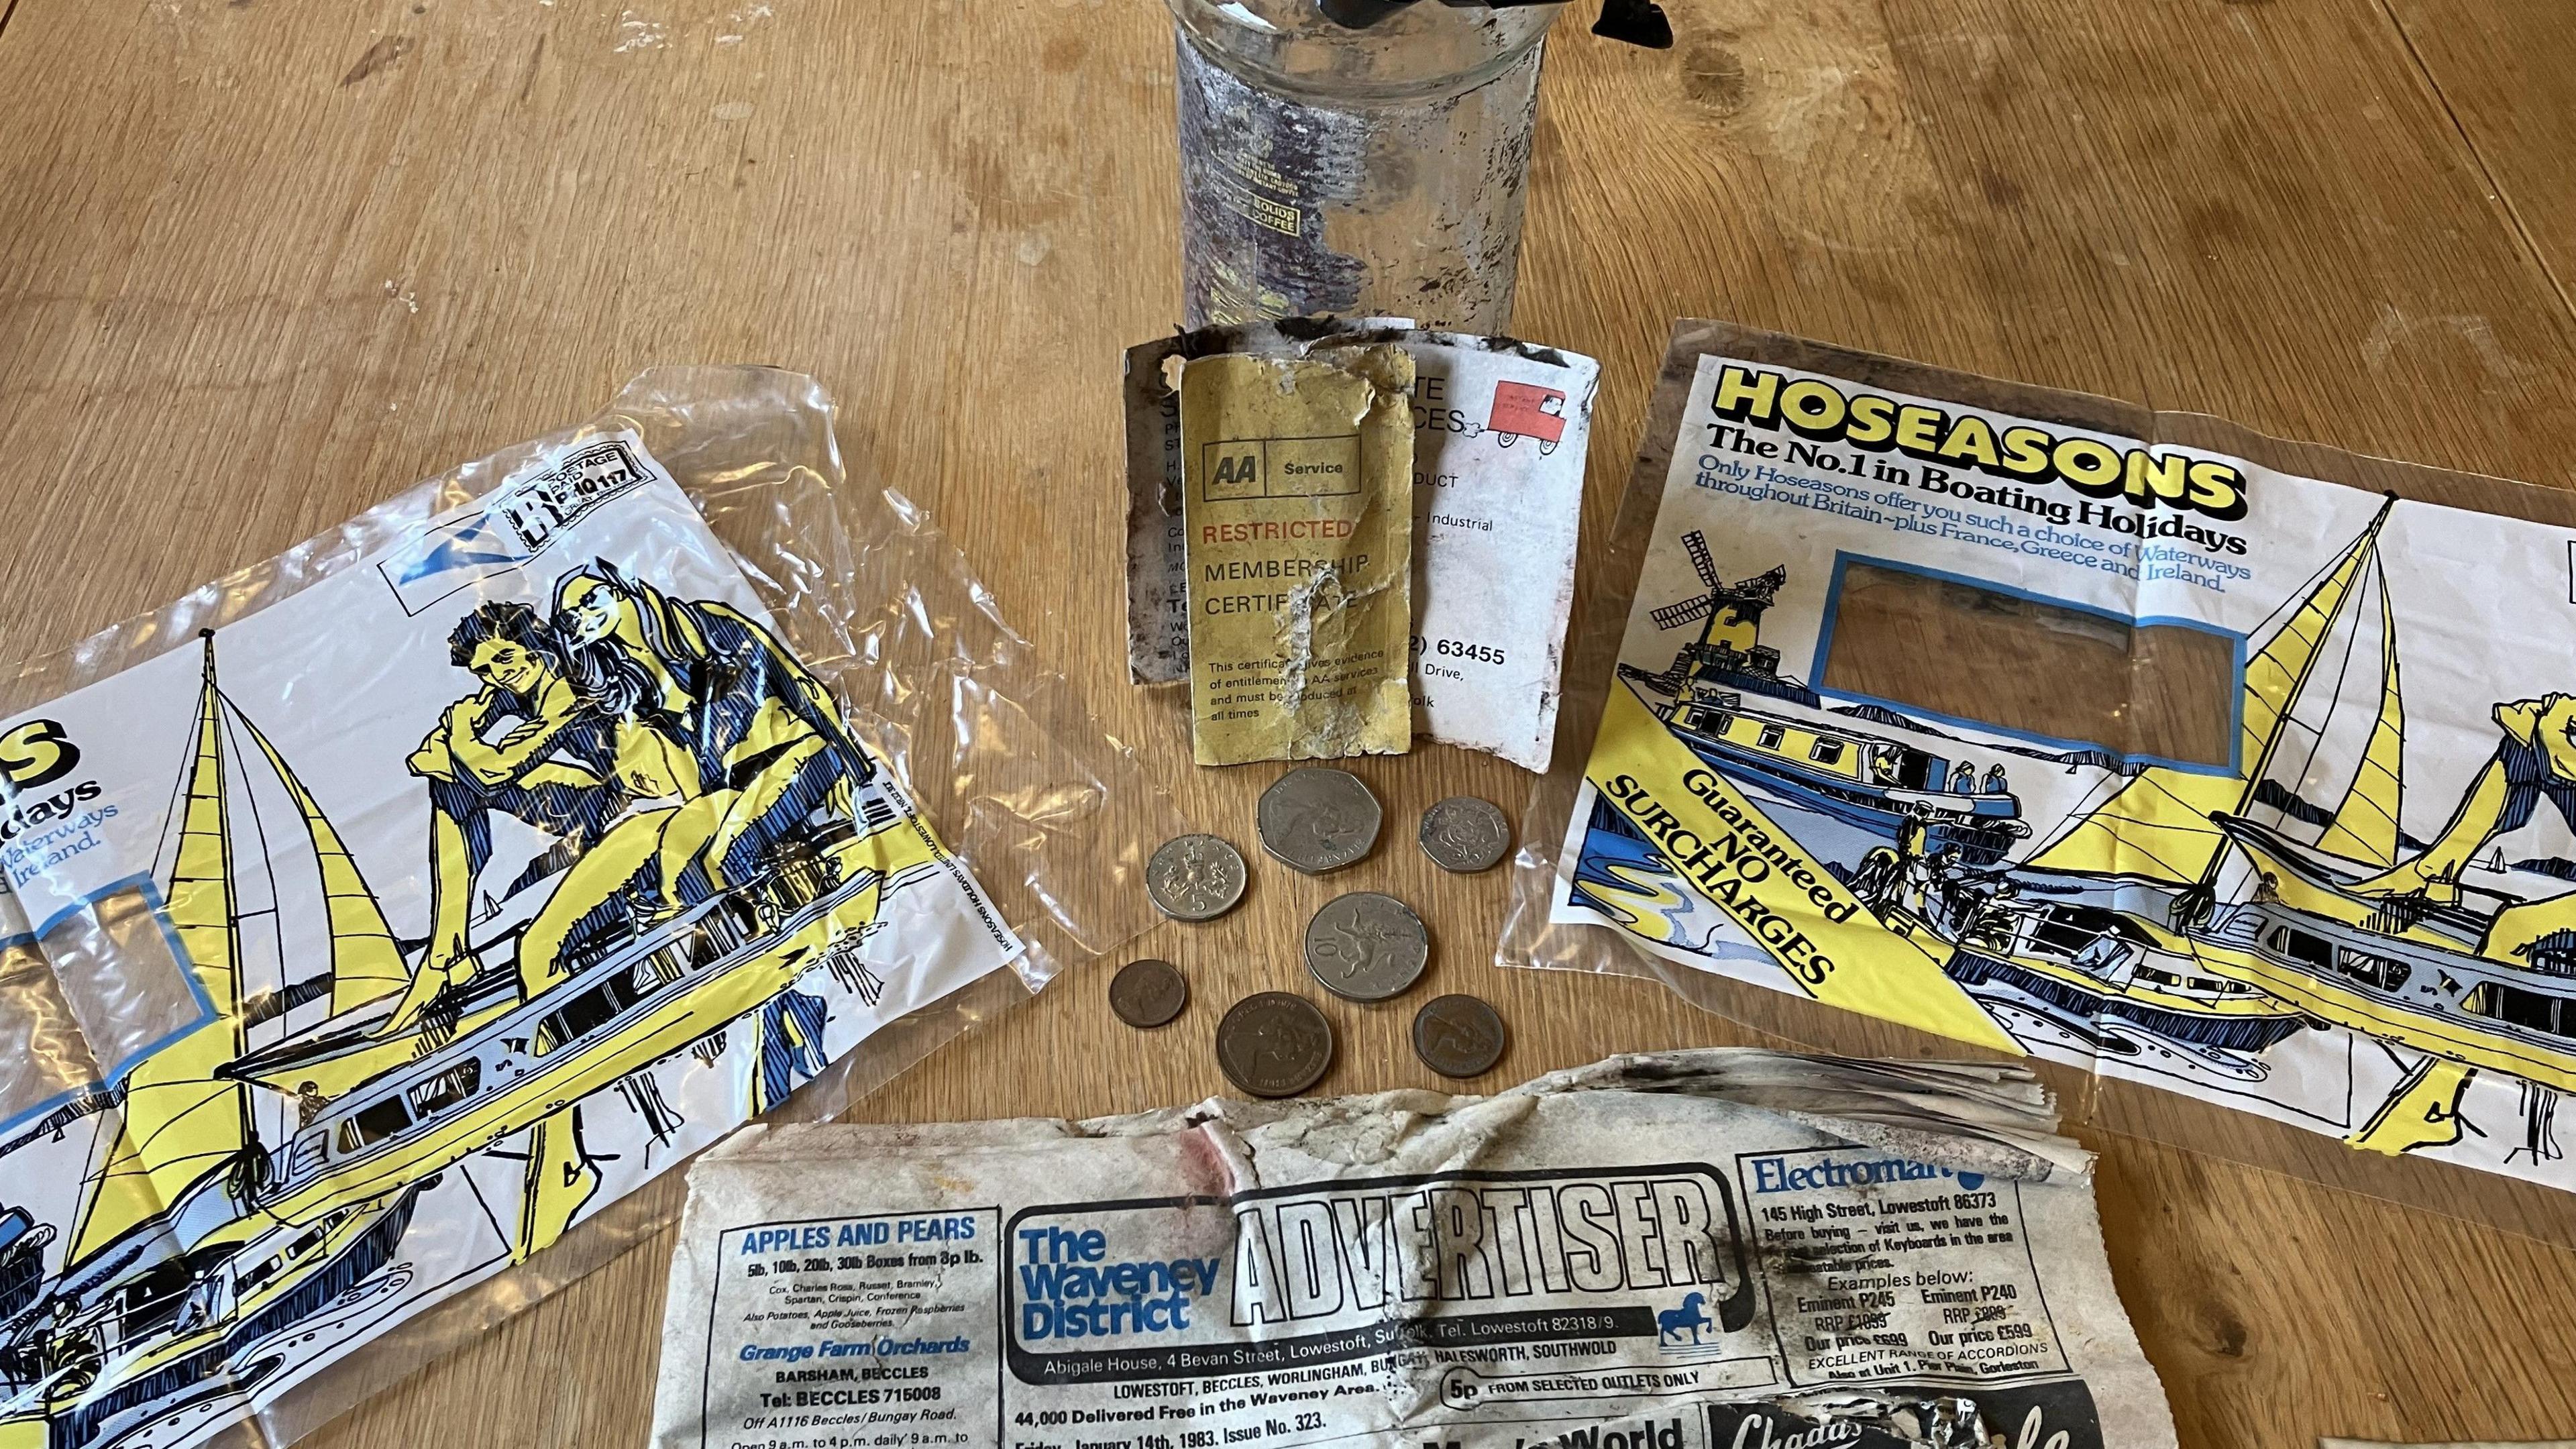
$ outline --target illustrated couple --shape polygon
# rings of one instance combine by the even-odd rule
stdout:
[[[476,884],[492,853],[491,816],[504,813],[555,837],[558,844],[530,875],[570,857],[570,867],[520,939],[516,961],[524,1000],[565,979],[602,946],[615,944],[716,893],[747,884],[800,847],[829,862],[821,837],[851,818],[854,789],[874,775],[874,762],[847,734],[833,698],[762,625],[722,602],[677,600],[602,559],[558,579],[549,619],[524,602],[482,602],[450,634],[450,659],[480,681],[477,692],[452,704],[409,759],[410,772],[426,781],[431,809],[432,933],[420,965],[383,1034],[398,1033],[479,968],[467,937]]]

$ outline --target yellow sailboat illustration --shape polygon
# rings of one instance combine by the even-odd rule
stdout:
[[[2172,1042],[2254,1057],[2304,1028],[2315,1014],[2300,997],[2275,991],[2267,978],[2210,949],[2194,928],[2206,924],[2217,874],[2230,857],[2229,822],[2251,809],[2281,750],[2297,705],[2312,683],[2338,620],[2375,569],[2376,547],[2392,505],[2382,505],[2362,534],[2316,575],[2253,644],[2244,666],[2234,770],[2208,771],[2153,764],[2113,780],[2109,796],[2071,819],[2015,870],[1933,895],[1945,908],[1940,925],[1962,943],[1952,969],[1972,986],[2015,994],[2068,1020],[2114,1018]],[[2372,741],[2351,798],[2327,834],[2336,840],[2385,833],[2394,849],[2396,756],[2403,727],[2386,723]],[[2393,625],[2382,634],[2390,670],[2396,657]]]
[[[795,985],[825,967],[871,1003],[883,988],[855,956],[887,890],[953,866],[924,822],[879,786],[818,806],[719,890],[632,931],[584,939],[533,992],[507,964],[531,912],[493,915],[473,945],[482,967],[421,1019],[387,1029],[415,973],[357,859],[284,755],[220,687],[209,633],[197,709],[169,831],[162,899],[137,886],[89,906],[95,928],[132,953],[164,949],[204,1006],[196,1025],[136,1060],[105,1110],[60,1261],[0,1323],[0,1449],[106,1449],[149,1425],[222,1417],[291,1361],[279,1339],[388,1311],[409,1277],[397,1253],[421,1196],[477,1153],[522,1159],[522,1193],[501,1248],[520,1258],[560,1236],[597,1191],[601,1177],[582,1145],[581,1104],[613,1086],[658,1102],[645,1071],[695,1047],[710,1062],[730,1028],[754,1034],[751,1111],[766,1106],[821,1064],[822,1005]],[[289,856],[316,874],[324,961],[265,990],[247,985],[243,921],[286,911],[281,894],[246,902],[244,878]],[[281,848],[239,809],[259,793],[290,802],[301,829]],[[319,1002],[328,1019],[287,1030]]]
[[[94,1156],[59,1274],[12,1325],[9,1413],[0,1420],[0,1445],[77,1449],[248,1389],[276,1366],[258,1350],[291,1326],[308,1321],[388,1266],[412,1212],[418,1184],[405,1184],[296,1224],[260,1208],[267,1159],[254,1129],[250,1088],[220,1074],[243,1050],[250,1004],[243,990],[227,713],[214,679],[211,646],[175,823],[175,849],[162,910],[131,890],[96,904],[97,927],[113,939],[147,950],[165,924],[206,1011],[198,1025],[139,1059],[100,1118]],[[325,860],[325,889],[333,894],[326,976],[346,970],[351,997],[386,989],[376,974],[393,939],[325,821],[310,843]]]
[[[2532,814],[2531,760],[2546,754],[2513,724],[2542,705],[2499,706],[2506,744],[2472,782],[2443,836],[2409,859],[2400,819],[2407,775],[2399,624],[2379,546],[2394,500],[2312,582],[2246,664],[2240,768],[2229,775],[2191,775],[2151,768],[2129,781],[2036,852],[2016,878],[2026,882],[2095,881],[2088,896],[2184,947],[2209,974],[2245,983],[2313,1018],[2426,1056],[2405,1066],[2386,1103],[2353,1127],[2354,1144],[2385,1151],[2421,1150],[2458,1140],[2457,1104],[2475,1070],[2493,1070],[2560,1091],[2576,1086],[2576,953],[2576,897],[2521,872],[2491,870],[2469,880],[2476,851]],[[2357,642],[2364,598],[2376,594],[2376,712],[2348,787],[2313,839],[2301,839],[2295,799],[2263,788],[2302,700],[2320,695],[2329,721],[2344,696],[2311,689],[2331,635]]]

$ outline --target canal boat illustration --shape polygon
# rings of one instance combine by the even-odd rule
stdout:
[[[1781,700],[1819,711],[1822,700],[1807,683],[1781,675],[1779,652],[1759,642],[1760,622],[1788,577],[1782,569],[1730,584],[1720,578],[1701,533],[1692,531],[1681,541],[1706,591],[1652,611],[1651,620],[1664,631],[1697,625],[1697,632],[1662,672],[1621,665],[1619,677],[1633,684],[1674,736],[1708,764],[1753,790],[1890,840],[1909,830],[1923,833],[1926,848],[1974,865],[1992,865],[2031,833],[2001,775],[1976,776],[1962,763],[1919,747],[1767,705]],[[1617,831],[1625,828],[1606,807],[1595,816],[1596,825]]]

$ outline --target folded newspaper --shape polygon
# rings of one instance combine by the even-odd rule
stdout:
[[[1274,1104],[1227,1101],[1078,1123],[1037,1119],[926,1126],[799,1125],[745,1130],[695,1166],[668,1298],[654,1440],[657,1449],[763,1449],[784,1443],[1163,1448],[1371,1443],[1655,1449],[1893,1446],[2144,1449],[2175,1444],[2168,1407],[2112,1289],[2083,1150],[2057,1136],[2049,1094],[2019,1067],[1981,1063],[1893,1063],[1712,1050],[1615,1058],[1481,1099],[1416,1091]]]

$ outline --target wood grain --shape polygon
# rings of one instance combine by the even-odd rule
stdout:
[[[924,501],[1113,734],[1138,746],[1196,821],[1250,845],[1252,800],[1273,772],[1192,770],[1178,699],[1122,682],[1116,352],[1178,316],[1170,29],[1151,0],[951,0],[940,6],[783,0],[19,0],[0,47],[0,493],[11,521],[0,653],[44,650],[304,538],[429,471],[584,416],[650,362],[760,360],[816,373],[839,395],[852,467]],[[1681,44],[1647,55],[1562,36],[1545,86],[1517,331],[1604,359],[1587,526],[1605,525],[1671,317],[1711,315],[2160,406],[2212,409],[2270,431],[2541,482],[2575,484],[2576,323],[2533,235],[2566,236],[2564,83],[2576,46],[2547,0],[2525,0],[2492,30],[2437,43],[2467,6],[2360,0],[1670,0]],[[2165,1146],[2101,1137],[2105,1221],[2122,1290],[2191,1446],[2298,1446],[2318,1435],[2517,1439],[2575,1428],[2576,1253]],[[1466,790],[1518,807],[1527,777],[1487,758],[1432,750],[1360,764],[1392,822],[1378,855],[1329,884],[1263,869],[1235,917],[1137,942],[1192,972],[1200,995],[1181,1022],[1148,1036],[1112,1021],[1097,968],[948,1049],[858,1110],[874,1119],[1117,1112],[1217,1091],[1208,1033],[1235,994],[1300,984],[1293,944],[1306,914],[1340,888],[1388,888],[1419,904],[1437,936],[1432,985],[1496,999],[1518,1034],[1497,1081],[1622,1050],[1751,1038],[1642,981],[1499,973],[1486,964],[1505,882],[1439,876],[1403,839],[1422,806]],[[665,1244],[630,1254],[341,1420],[314,1442],[345,1449],[440,1443],[635,1444],[645,1434]],[[1334,1008],[1344,1048],[1326,1090],[1434,1084],[1404,1046],[1402,1004]],[[2556,96],[2554,122],[2513,118]]]
[[[2493,4],[2462,4],[2452,0],[2384,0],[2392,23],[2421,66],[2430,87],[2489,180],[2499,206],[2565,299],[2576,286],[2576,193],[2570,193],[2560,161],[2576,143],[2576,76],[2563,61],[2564,48],[2576,37],[2576,16],[2550,0],[2509,0]],[[2480,319],[2473,316],[2406,317],[2402,330],[2449,330],[2478,343]]]

